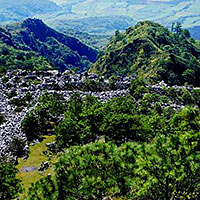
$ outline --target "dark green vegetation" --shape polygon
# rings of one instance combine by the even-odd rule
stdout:
[[[13,47],[0,42],[0,75],[4,75],[7,70],[19,69],[30,70],[43,70],[52,69],[52,67],[47,61],[47,60],[38,54],[34,52],[20,50],[16,49]]]
[[[23,129],[26,133],[29,140],[41,137],[53,122],[52,133],[56,134],[56,143],[58,151],[65,150],[59,161],[55,164],[55,169],[53,174],[43,178],[32,185],[26,198],[31,200],[70,199],[101,199],[106,196],[115,199],[151,199],[155,200],[160,199],[175,199],[195,200],[199,198],[200,165],[199,148],[200,137],[199,130],[200,122],[199,97],[200,93],[198,89],[193,90],[184,88],[180,88],[176,91],[173,87],[165,88],[164,86],[159,94],[153,91],[151,87],[147,88],[140,79],[132,82],[131,90],[132,96],[121,97],[102,103],[92,96],[88,96],[82,99],[79,94],[74,94],[69,101],[64,101],[61,96],[53,96],[47,93],[40,97],[39,103],[36,108],[26,115],[22,124]],[[185,106],[177,110],[168,105],[171,100]],[[64,119],[60,118],[64,112]]]
[[[90,70],[110,77],[112,87],[120,74],[135,76],[131,83],[130,92],[127,96],[114,98],[103,103],[96,98],[90,95],[83,98],[79,93],[74,93],[68,101],[61,95],[52,94],[47,92],[42,95],[34,108],[26,114],[20,127],[30,143],[37,138],[40,142],[48,134],[53,135],[50,141],[56,137],[52,148],[47,148],[44,141],[38,145],[41,149],[32,148],[27,163],[38,166],[48,158],[52,165],[48,171],[52,174],[33,172],[27,175],[32,175],[32,183],[27,194],[23,194],[21,199],[32,200],[73,200],[77,199],[90,200],[96,199],[101,200],[106,197],[116,200],[126,200],[130,199],[143,200],[184,200],[196,200],[200,198],[200,150],[199,146],[200,140],[200,89],[192,86],[199,86],[200,68],[199,58],[200,52],[199,43],[190,37],[189,31],[182,30],[179,23],[173,24],[173,33],[153,22],[146,21],[138,23],[135,27],[130,28],[124,33],[117,32],[104,51],[100,53],[98,60]],[[23,34],[19,34],[11,40],[5,40],[10,47],[7,51],[17,51],[28,52],[29,48],[35,48],[46,39],[34,36],[31,41],[36,43],[28,43],[22,38]],[[4,186],[4,181],[8,189],[1,194],[12,195],[5,198],[10,199],[15,198],[21,187],[16,186],[20,182],[15,178],[16,170],[11,168],[12,180],[7,176],[7,172],[0,173],[0,186]],[[10,147],[16,157],[20,157],[24,154],[23,150],[24,142],[15,137]],[[7,94],[8,98],[12,98],[11,103],[17,106],[29,106],[24,103],[33,101],[29,94],[22,99],[13,98],[17,92],[13,91]],[[98,91],[98,84],[93,84],[92,80],[88,80],[88,90]],[[27,176],[20,171],[20,176],[25,183],[26,187],[30,186],[31,180],[27,182]],[[152,85],[163,80],[170,85],[178,84],[183,86],[168,86],[163,83]],[[20,48],[26,48],[22,50],[15,50],[15,44],[21,44]],[[0,164],[0,172],[9,169],[6,165],[2,169]],[[0,73],[4,74],[6,66],[2,66]],[[20,166],[26,166],[26,162],[20,160]],[[8,31],[13,34],[13,28]],[[4,76],[4,82],[9,81]],[[3,193],[10,190],[9,194]],[[37,20],[27,20],[32,22]]]
[[[22,191],[21,181],[16,178],[16,174],[18,173],[18,170],[14,168],[13,164],[9,164],[5,163],[5,165],[1,159],[0,161],[0,195],[0,199],[4,200],[8,200],[13,199],[17,197],[18,197],[19,192],[23,192]]]
[[[22,123],[22,130],[26,135],[28,139],[29,140],[38,139],[41,135],[46,133],[47,135],[47,129],[49,128],[50,122],[56,122],[61,114],[64,113],[64,104],[62,104],[63,100],[63,97],[58,95],[59,96],[53,96],[47,93],[40,97],[39,102],[35,109],[28,113],[25,117]]]
[[[82,147],[71,147],[60,160],[56,165],[55,173],[55,177],[48,176],[35,184],[29,191],[29,199],[101,199],[106,196],[114,198],[125,199],[171,199],[175,198],[180,199],[198,199],[199,195],[199,163],[198,152],[194,149],[198,147],[197,144],[190,147],[191,134],[185,136],[181,136],[175,135],[161,136],[157,138],[149,144],[145,144],[139,145],[135,143],[126,143],[118,147],[111,143],[97,142],[99,143],[92,143]],[[197,137],[193,136],[192,141],[197,142]]]
[[[88,96],[83,99],[79,94],[75,93],[68,102],[59,97],[54,97],[49,94],[42,95],[39,105],[30,113],[38,113],[35,119],[39,119],[35,127],[40,127],[45,133],[46,127],[41,127],[44,118],[47,123],[54,119],[54,122],[59,120],[59,114],[64,114],[64,118],[55,125],[54,132],[56,139],[57,148],[66,151],[55,165],[54,175],[45,177],[36,183],[30,188],[27,199],[101,199],[106,196],[115,199],[151,199],[155,200],[160,199],[189,199],[195,200],[199,198],[200,180],[200,159],[199,154],[200,130],[199,89],[192,90],[180,87],[177,91],[172,87],[167,88],[163,86],[159,94],[153,91],[152,87],[145,87],[144,83],[138,79],[132,82],[131,90],[132,96],[120,97],[102,103],[92,96]],[[28,113],[22,125],[31,129],[32,124],[28,124],[27,121],[34,122]],[[175,109],[169,106],[171,101],[178,102],[183,108]],[[36,130],[32,135],[31,139],[35,138]],[[41,114],[45,117],[40,120]],[[28,134],[32,134],[29,130]]]
[[[5,116],[0,113],[0,125],[4,123],[6,121]]]
[[[128,28],[123,34],[116,31],[115,35],[106,47],[104,51],[100,53],[97,61],[90,70],[90,71],[102,74],[108,77],[114,74],[123,76],[135,74],[139,77],[143,79],[148,83],[154,83],[163,80],[168,84],[173,85],[182,85],[186,82],[195,86],[200,86],[200,61],[199,63],[200,55],[200,44],[192,38],[187,30],[182,30],[180,24],[177,23],[173,33],[159,24],[148,21],[139,22],[136,26]]]
[[[52,24],[51,26],[57,30],[65,34],[66,35],[79,39],[82,42],[89,46],[94,48],[98,50],[102,50],[106,45],[108,42],[111,36],[109,35],[101,35],[95,34],[91,35],[85,32],[81,32],[80,30],[75,31],[77,30],[69,29],[68,27],[64,28],[62,25],[62,24],[57,25]]]
[[[19,68],[39,70],[47,69],[51,66],[55,69],[59,69],[60,71],[64,71],[67,69],[72,69],[77,67],[80,71],[87,70],[92,62],[96,61],[97,51],[89,47],[82,43],[78,40],[72,37],[59,33],[45,25],[41,20],[33,19],[28,19],[22,22],[7,26],[6,29],[0,29],[0,38],[2,45],[2,54],[1,56],[2,64],[0,64],[9,68]]]

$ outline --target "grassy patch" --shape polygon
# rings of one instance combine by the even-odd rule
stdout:
[[[43,141],[40,143],[30,147],[30,152],[29,157],[27,160],[19,159],[19,164],[16,166],[19,171],[18,176],[18,178],[22,180],[22,182],[24,189],[25,190],[23,196],[22,194],[21,199],[26,195],[31,184],[36,182],[40,179],[48,175],[49,174],[53,174],[53,169],[52,164],[56,161],[56,157],[55,156],[51,156],[49,153],[46,155],[43,154],[43,151],[47,151],[46,143],[50,143],[54,141],[55,140],[55,136],[45,136]],[[45,162],[43,161],[48,161],[51,163],[51,167],[47,170],[44,172],[35,171],[29,172],[21,172],[22,169],[26,167],[35,167],[39,168],[42,162]]]

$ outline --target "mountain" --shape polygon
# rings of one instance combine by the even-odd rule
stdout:
[[[54,18],[47,20],[47,23],[51,24],[53,27],[60,31],[61,31],[69,29],[69,27],[74,30],[79,30],[77,31],[85,32],[91,35],[95,35],[93,34],[100,35],[112,35],[116,29],[122,31],[136,23],[131,17],[127,16],[100,16],[98,17],[87,17],[79,19],[63,19],[56,20],[56,18]]]
[[[55,68],[57,68],[62,71],[70,68],[70,69],[78,67],[80,71],[87,70],[91,62],[95,62],[97,54],[97,51],[80,42],[80,41],[72,37],[67,36],[56,31],[44,24],[41,20],[29,18],[21,22],[6,26],[5,30],[2,28],[0,32],[0,39],[3,43],[12,47],[15,49],[34,52],[43,57]]]
[[[16,21],[27,18],[27,17],[31,17],[37,14],[43,14],[47,13],[54,12],[61,10],[57,4],[49,0],[8,0],[10,1],[4,0],[0,0],[0,22],[11,22]]]
[[[200,87],[200,44],[192,38],[187,30],[182,30],[179,23],[174,24],[174,34],[162,26],[156,23],[148,21],[138,22],[136,26],[128,28],[124,33],[116,32],[114,37],[112,37],[108,45],[106,46],[105,51],[101,52],[97,61],[89,71],[102,74],[108,77],[114,75],[135,75],[139,78],[143,78],[148,82],[158,82],[162,80],[171,85],[182,85],[187,82]]]
[[[12,47],[1,42],[0,43],[0,76],[4,75],[7,70],[23,69],[24,70],[36,70],[38,71],[52,69],[54,68],[47,62],[47,60],[35,52],[29,51],[18,50]]]
[[[196,34],[196,29],[200,30],[200,9],[199,11],[200,1],[198,0],[133,0],[111,0],[107,1],[97,0],[78,0],[74,1],[68,0],[54,0],[59,6],[63,8],[67,14],[67,18],[66,15],[61,13],[58,16],[54,15],[55,19],[59,21],[60,19],[65,20],[72,19],[91,18],[89,17],[121,16],[121,20],[125,16],[131,17],[134,21],[149,20],[157,22],[165,26],[170,27],[172,23],[177,21],[182,23],[183,28],[188,28],[191,32],[193,37],[200,39],[199,34]],[[84,23],[82,23],[82,24],[84,28]]]
[[[37,0],[12,0],[8,1],[4,0],[0,0],[0,23],[5,24],[18,21],[29,17],[33,18],[34,17],[43,20],[46,24],[60,32],[61,32],[70,36],[76,37],[82,41],[98,49],[102,49],[108,41],[109,38],[114,34],[115,30],[125,31],[129,27],[134,25],[139,21],[148,20],[156,22],[170,29],[173,22],[180,22],[183,28],[188,29],[193,37],[200,40],[200,13],[199,9],[200,4],[199,0],[123,0],[111,0],[107,1],[97,0],[43,0],[45,1]]]
[[[89,46],[94,48],[99,51],[100,50],[102,50],[106,45],[108,43],[111,36],[109,35],[90,34],[89,34],[86,32],[82,32],[77,30],[71,29],[66,28],[68,27],[63,27],[62,24],[57,24],[54,28],[60,32],[71,37],[77,38],[78,39],[85,44]]]
[[[78,19],[63,19],[51,17],[47,19],[44,18],[45,22],[58,31],[74,37],[78,38],[89,45],[98,49],[102,49],[108,42],[110,38],[114,33],[115,30],[119,30],[122,31],[136,23],[131,17],[125,16],[107,16],[93,17],[89,17]]]

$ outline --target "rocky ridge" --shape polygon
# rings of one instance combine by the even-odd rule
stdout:
[[[23,119],[27,112],[28,112],[36,106],[39,98],[45,91],[47,91],[53,94],[62,94],[67,101],[73,93],[77,92],[80,93],[82,97],[86,96],[88,94],[95,96],[101,100],[101,101],[105,101],[114,97],[128,95],[131,78],[127,77],[121,78],[116,84],[115,90],[109,90],[109,80],[105,80],[101,76],[102,81],[100,83],[101,90],[97,92],[87,91],[82,90],[81,88],[84,88],[86,78],[91,81],[97,81],[100,77],[94,74],[89,74],[85,73],[81,74],[77,74],[69,71],[64,73],[60,73],[56,71],[50,71],[38,73],[34,72],[29,73],[25,71],[18,70],[18,71],[7,72],[7,73],[4,77],[0,78],[0,113],[5,116],[6,122],[0,125],[0,157],[4,156],[8,157],[11,156],[8,147],[11,142],[13,137],[16,136],[22,139],[27,142],[26,136],[22,133],[21,128],[21,123]],[[33,97],[32,102],[36,102],[26,106],[18,106],[10,102],[17,99],[22,100],[28,93]],[[14,94],[10,97],[7,97],[11,94]]]
[[[0,114],[6,117],[6,121],[0,127],[0,157],[6,156],[7,157],[13,157],[9,151],[9,146],[14,136],[22,139],[27,143],[26,147],[28,150],[28,144],[26,136],[21,130],[21,123],[27,112],[28,112],[36,106],[39,98],[46,91],[54,95],[59,94],[64,96],[65,100],[69,100],[70,96],[75,93],[79,93],[83,97],[89,94],[96,97],[103,102],[116,97],[130,95],[130,89],[131,80],[136,78],[134,77],[115,77],[114,83],[112,79],[105,79],[105,77],[94,74],[89,74],[86,72],[79,74],[72,71],[65,71],[63,74],[57,71],[31,72],[20,70],[16,70],[12,71],[8,71],[5,76],[0,78]],[[149,92],[155,94],[166,95],[166,90],[170,90],[172,88],[178,92],[185,88],[189,91],[196,90],[200,90],[200,88],[195,88],[188,86],[168,86],[163,80],[159,83],[154,85],[145,85]],[[170,96],[170,101],[161,105],[163,107],[171,107],[178,110],[184,107],[184,103]],[[32,100],[26,100],[25,105],[17,105],[16,100],[24,100],[28,93]],[[136,103],[140,106],[140,100]],[[92,90],[88,85],[92,86]]]

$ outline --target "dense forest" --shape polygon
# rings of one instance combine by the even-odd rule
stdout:
[[[173,32],[156,23],[148,21],[140,22],[135,26],[128,29],[123,33],[116,31],[115,35],[106,47],[105,50],[100,53],[97,62],[92,66],[91,72],[100,73],[106,76],[119,75],[125,76],[126,75],[137,74],[137,76],[142,78],[149,82],[158,82],[162,80],[171,85],[182,85],[187,82],[196,86],[199,86],[199,73],[200,65],[199,60],[200,50],[199,41],[195,41],[187,30],[181,30],[181,24],[175,23],[172,28]]]
[[[52,39],[47,31],[46,36],[34,33],[28,44],[23,34],[14,35],[11,27],[6,34],[1,31],[0,39],[5,39],[5,35],[13,39],[2,42],[0,47],[1,69],[0,73],[2,86],[6,88],[10,106],[16,106],[15,112],[21,112],[26,106],[27,110],[19,128],[26,137],[26,141],[18,137],[14,137],[9,147],[10,154],[17,158],[14,162],[8,162],[8,157],[2,157],[0,165],[0,199],[8,200],[17,198],[27,200],[73,200],[77,199],[90,200],[94,199],[125,200],[131,199],[140,200],[196,200],[200,198],[200,82],[200,46],[199,41],[193,39],[188,31],[182,29],[180,23],[173,23],[171,31],[156,23],[144,20],[133,27],[128,28],[123,34],[117,31],[103,51],[99,53],[97,61],[89,60],[95,64],[84,75],[84,84],[78,87],[70,79],[70,72],[66,71],[64,75],[59,72],[55,75],[49,69],[56,69],[53,61],[56,56],[53,50],[48,54],[48,48],[44,56],[38,49],[40,44],[46,45],[50,37],[49,48],[54,47]],[[53,92],[46,90],[42,92],[36,102],[33,97],[33,92],[28,90],[25,96],[21,97],[16,90],[9,91],[12,84],[9,80],[9,72],[20,73],[22,77],[29,77],[28,81],[31,86],[39,90],[44,74],[52,73],[53,79],[64,77],[69,87],[63,89],[73,91],[72,95],[67,99],[60,92],[62,88],[55,84]],[[120,79],[131,80],[126,94],[103,101],[91,94],[91,90],[94,92],[107,90],[111,93],[119,87]],[[60,44],[59,53],[64,55],[66,47],[62,46],[68,42],[59,43],[66,37],[60,34],[54,44]],[[22,88],[21,79],[16,76],[13,82]],[[4,115],[0,113],[0,124],[4,124],[7,120]],[[92,48],[87,47],[88,52],[97,53]],[[80,55],[84,44],[80,44]],[[87,88],[86,96],[81,95]],[[106,88],[101,85],[108,82]],[[87,66],[81,70],[87,70]],[[19,48],[14,47],[19,44]],[[23,33],[27,31],[26,27]],[[27,84],[24,88],[28,88]]]
[[[1,28],[0,35],[0,44],[5,51],[1,54],[1,66],[5,66],[10,69],[26,68],[33,70],[39,69],[40,70],[46,69],[51,66],[51,68],[61,70],[59,71],[64,71],[67,69],[76,69],[79,71],[84,71],[89,69],[91,62],[95,62],[98,51],[84,44],[77,39],[73,37],[67,36],[56,31],[52,29],[46,25],[40,20],[36,19],[27,19],[21,22],[6,26],[5,28]],[[32,66],[31,65],[31,60],[35,63],[33,60],[38,60],[38,56],[40,61],[40,65]],[[29,66],[26,62],[30,61]],[[44,63],[46,60],[49,64]]]

